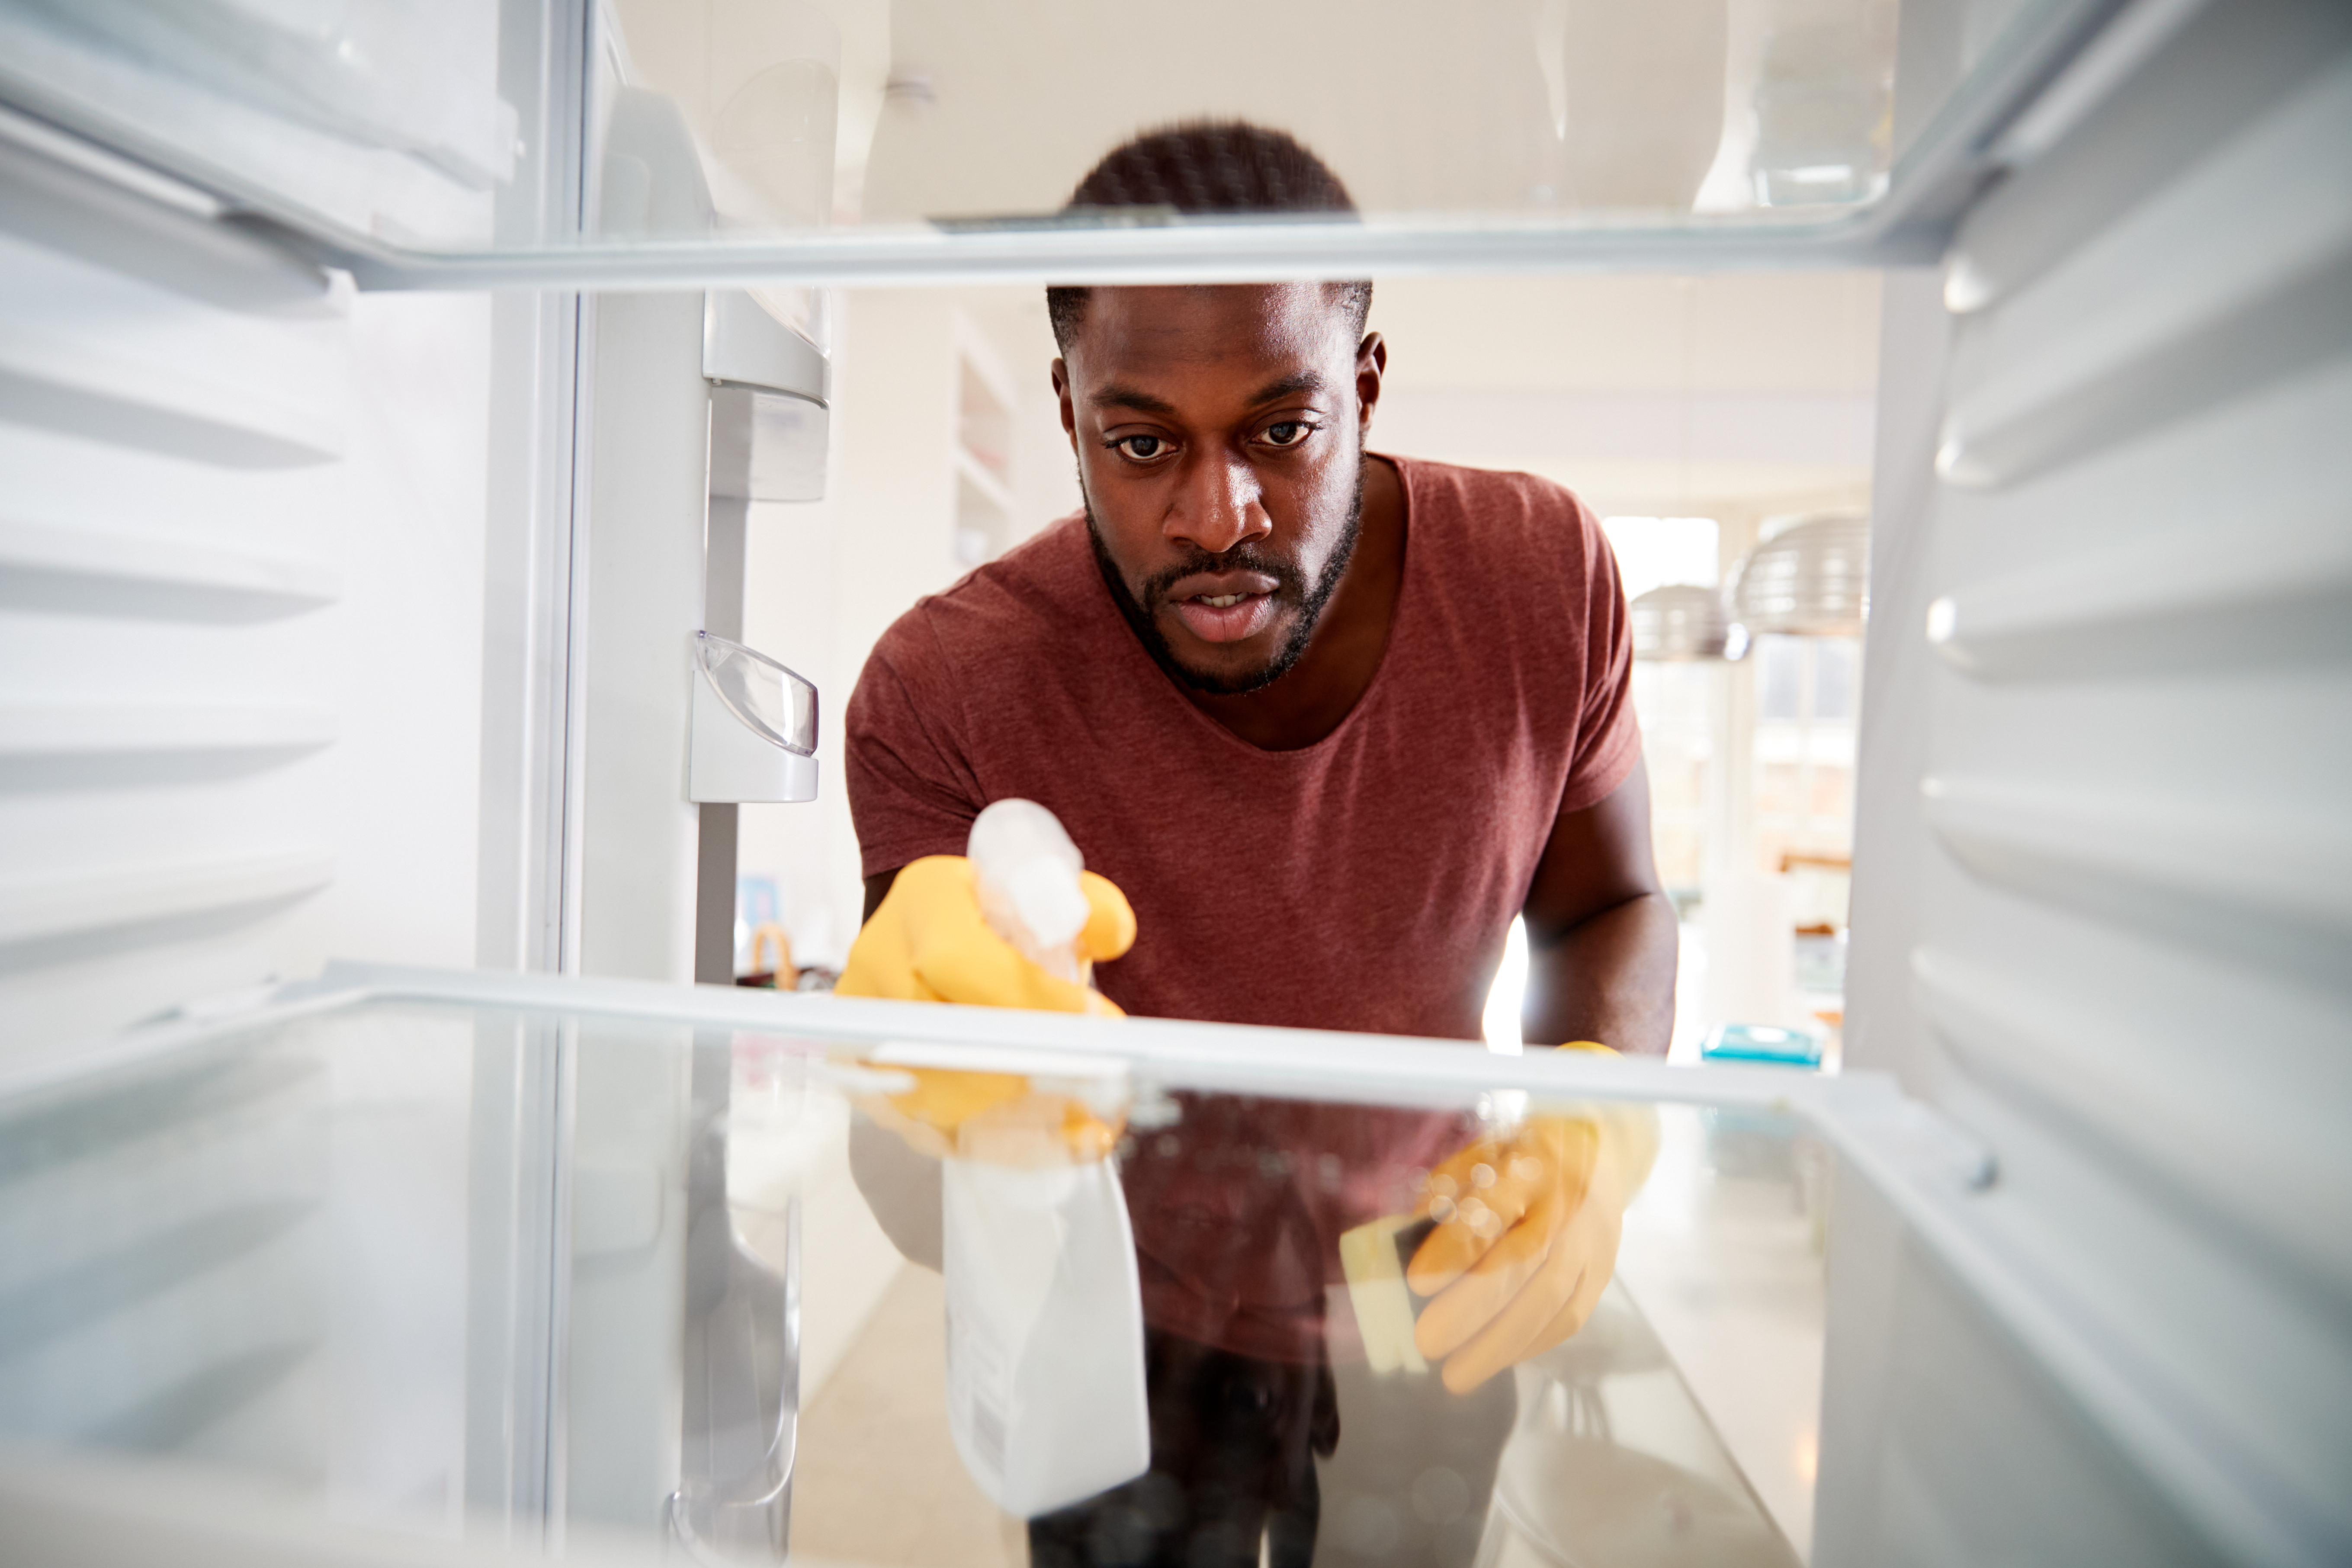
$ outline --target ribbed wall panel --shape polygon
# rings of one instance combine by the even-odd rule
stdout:
[[[1972,211],[1948,258],[1947,301],[1955,310],[1970,311],[2019,289],[2131,211],[2241,124],[2246,105],[2289,93],[2332,59],[2352,32],[2352,10],[2294,0],[2253,0],[2200,5],[2191,2],[2142,8],[2189,13],[2175,37],[2066,138],[1992,192]]]
[[[205,229],[177,289],[163,232],[125,269],[122,247],[86,243],[72,204],[112,199],[94,185],[79,197],[30,151],[0,146],[0,1051],[37,1050],[100,1037],[155,1011],[361,951],[461,964],[473,958],[489,302],[485,299],[362,299],[230,230]]]
[[[1977,1200],[1979,1218],[2074,1347],[2053,1385],[2116,1389],[2102,1419],[2021,1413],[2031,1430],[1931,1428],[1904,1404],[1937,1362],[1984,1352],[1953,1285],[1918,1260],[1851,1259],[1844,1310],[1896,1313],[1873,1376],[1855,1376],[1828,1420],[1820,1562],[1989,1560],[2009,1542],[2042,1562],[2141,1562],[2153,1555],[2311,1565],[2352,1560],[2352,1502],[2341,1482],[2352,1428],[2352,15],[2339,5],[2246,2],[2206,6],[2106,102],[1973,213],[1958,237],[1944,296],[1954,308],[1937,488],[1915,511],[1879,517],[1925,573],[1925,624],[1874,626],[1875,713],[1905,712],[1926,731],[1918,756],[1864,778],[1864,816],[1914,823],[1925,847],[1900,932],[1861,933],[1873,868],[1857,859],[1857,956],[1862,991],[1907,984],[1916,1013],[1857,1008],[1858,1064],[1893,1067],[1994,1150],[2000,1174]],[[2120,1529],[2065,1552],[2012,1526],[2055,1487],[2094,1511],[2117,1508],[2176,1543],[2159,1552]],[[1839,1446],[1839,1429],[1877,1435],[1867,1453]],[[2019,1475],[2012,1452],[2038,1451],[2039,1474]],[[1907,1497],[1899,1531],[1879,1499]]]

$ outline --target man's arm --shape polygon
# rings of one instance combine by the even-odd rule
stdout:
[[[1601,1042],[1627,1054],[1664,1054],[1671,1036],[1678,942],[1675,915],[1658,881],[1653,853],[1645,763],[1640,763],[1614,792],[1592,806],[1559,816],[1538,868],[1523,911],[1529,946],[1529,975],[1522,1017],[1523,1038],[1546,1046],[1581,1040]]]

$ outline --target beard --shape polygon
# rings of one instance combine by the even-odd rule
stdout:
[[[1349,563],[1360,539],[1366,461],[1360,439],[1353,488],[1340,535],[1329,559],[1312,583],[1294,563],[1272,558],[1245,542],[1220,554],[1192,548],[1181,559],[1155,574],[1137,591],[1131,591],[1110,556],[1081,470],[1079,481],[1089,538],[1099,572],[1123,617],[1158,665],[1189,689],[1208,694],[1236,695],[1261,689],[1290,672],[1303,655]],[[1194,574],[1247,570],[1274,579],[1277,585],[1272,595],[1277,605],[1294,612],[1290,629],[1265,665],[1237,674],[1210,674],[1189,668],[1178,658],[1156,618],[1174,584]]]

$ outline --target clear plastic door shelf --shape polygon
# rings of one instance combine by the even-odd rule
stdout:
[[[772,658],[729,639],[698,630],[692,650],[696,672],[690,722],[689,799],[696,803],[761,802],[806,802],[816,796],[817,690],[814,684]]]

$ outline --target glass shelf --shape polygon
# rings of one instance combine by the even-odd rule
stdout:
[[[1896,79],[1896,0],[1512,0],[1467,9],[1396,3],[1330,16],[1210,0],[1175,26],[1142,27],[1118,7],[1009,0],[722,0],[688,8],[629,0],[596,6],[491,0],[352,0],[333,5],[213,0],[19,0],[0,9],[0,100],[176,179],[377,286],[674,286],[679,284],[1257,278],[1441,269],[1862,264],[1932,259],[1957,206],[1983,181],[1997,136],[2116,8],[2114,0],[2020,0],[1967,49],[1969,68],[1948,90]],[[1142,208],[1104,218],[1063,214],[1074,184],[1098,156],[1141,128],[1242,118],[1296,133],[1352,191],[1361,221],[1243,220]]]
[[[1508,1059],[1457,1044],[1003,1013],[644,984],[339,969],[239,1016],[167,1025],[0,1087],[0,1435],[16,1458],[110,1478],[83,1526],[119,1526],[122,1498],[226,1487],[244,1528],[282,1513],[290,1530],[642,1556],[683,1547],[698,1561],[855,1563],[1016,1561],[1024,1533],[1118,1529],[1166,1506],[1287,1521],[1403,1563],[1509,1543],[1530,1561],[1793,1564],[1810,1533],[1833,1187],[1905,1168],[1961,1194],[1970,1152],[1879,1084],[1769,1069],[1681,1069],[1558,1052]],[[1431,1205],[1455,1151],[1584,1125],[1654,1152],[1625,1211],[1614,1280],[1579,1332],[1463,1394],[1413,1348],[1414,1295],[1370,1246]],[[1238,1481],[1208,1457],[1258,1454]]]

